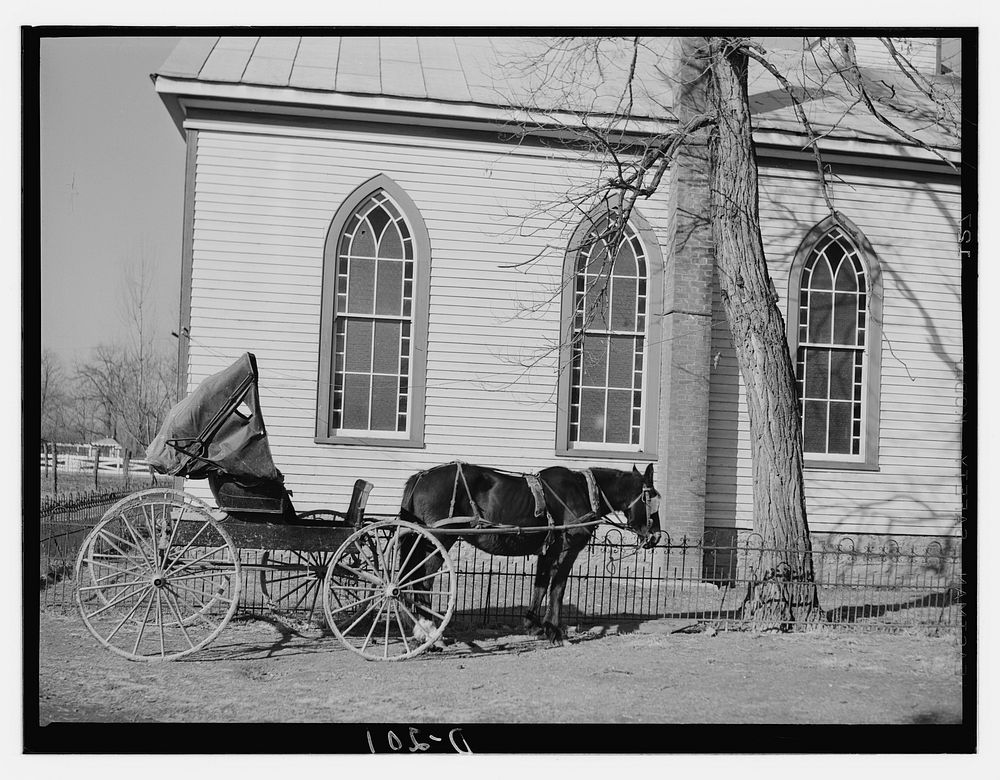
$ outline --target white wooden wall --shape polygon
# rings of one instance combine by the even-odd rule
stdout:
[[[905,38],[893,37],[892,41],[898,52],[905,58],[920,72],[926,75],[935,75],[938,55],[938,38]],[[857,61],[862,65],[870,67],[898,69],[887,48],[877,37],[853,37]]]
[[[575,469],[602,462],[555,457],[556,359],[551,353],[528,372],[517,361],[537,357],[536,349],[556,344],[559,337],[559,298],[544,306],[558,284],[571,225],[553,219],[560,211],[531,215],[532,208],[566,198],[568,183],[584,184],[596,169],[570,155],[473,140],[457,140],[351,129],[284,129],[213,122],[192,123],[199,130],[196,167],[189,389],[245,351],[256,353],[261,374],[261,400],[274,456],[299,509],[346,507],[354,480],[362,476],[375,484],[368,506],[371,513],[396,513],[407,476],[435,464],[461,460],[528,472],[561,462]],[[323,247],[327,229],[337,208],[354,188],[380,172],[392,178],[412,197],[426,222],[432,247],[424,449],[314,444]],[[665,194],[641,209],[656,231],[665,228]],[[536,264],[517,271],[500,266],[529,260],[548,244],[553,248]],[[189,482],[189,489],[207,496],[206,484]],[[525,305],[543,304],[539,313],[525,314]],[[629,468],[632,463],[608,462],[603,465]]]
[[[907,534],[957,534],[961,503],[960,470],[961,447],[962,351],[959,237],[959,186],[928,183],[891,170],[861,176],[854,168],[834,188],[836,206],[862,229],[880,257],[884,291],[879,472],[812,470],[806,472],[807,507],[812,530]],[[720,357],[712,375],[707,526],[751,527],[751,479],[748,426],[742,388],[717,290],[712,352]],[[790,262],[804,234],[826,215],[813,171],[775,167],[762,158],[761,211],[764,245],[784,315]]]

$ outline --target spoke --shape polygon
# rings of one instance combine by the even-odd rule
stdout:
[[[210,606],[196,600],[195,606],[200,609],[192,616],[208,624],[212,631],[216,630],[218,625],[210,620],[205,612]],[[232,600],[221,597],[212,597],[216,599],[232,604]],[[176,590],[176,586],[168,583],[167,589],[172,591]],[[195,591],[191,591],[196,595],[205,595]]]
[[[186,504],[183,504],[179,515],[177,519],[173,524],[169,540],[166,547],[163,552],[163,559],[162,564],[165,569],[169,552],[173,547],[175,538],[188,507]],[[167,523],[172,521],[168,518]]]
[[[342,634],[346,635],[351,630],[363,619],[367,616],[376,605],[374,601],[369,607],[350,624],[346,630],[342,631]],[[352,605],[348,605],[343,608],[344,609],[351,607],[372,599],[377,598],[377,595],[360,600]],[[379,602],[380,605],[383,602]]]
[[[175,569],[172,569],[164,572],[164,576],[170,576],[186,569],[193,565],[213,556],[224,550],[228,550],[228,544],[223,544],[212,549],[200,556]],[[212,563],[233,565],[230,562],[223,560],[221,561],[214,561]],[[178,559],[174,559],[171,564],[176,563]]]
[[[143,584],[144,582],[148,584],[148,580],[140,580],[142,579],[125,582],[108,583],[103,585],[80,586],[78,590],[83,591],[101,590],[109,588],[134,587],[132,586]]]
[[[126,552],[119,547],[115,542],[116,539],[129,547],[134,547],[134,545],[126,540],[112,533],[105,528],[101,528],[98,534],[105,542],[118,551],[119,556],[115,556],[105,553],[101,553],[93,554],[99,557],[106,557],[113,560],[120,560],[122,557],[131,563],[145,564],[148,568],[149,564],[148,559],[140,552],[141,558],[137,558],[132,554]]]
[[[386,604],[386,600],[384,599],[379,605],[378,613],[377,612],[366,637],[360,649],[362,653],[363,653],[370,641],[376,627],[378,625],[379,619],[382,613],[382,609]]]
[[[174,590],[179,589],[184,590],[194,595],[204,597],[206,593],[202,590],[197,590],[184,585],[180,585],[173,581],[167,582],[167,587]],[[218,600],[231,604],[233,600],[213,593],[211,599],[212,600]],[[196,605],[204,609],[210,606],[199,602]]]
[[[147,621],[153,605],[153,592],[150,591],[145,614],[141,623],[140,624],[138,633],[131,653],[135,656],[138,652],[138,648],[142,638]]]
[[[157,536],[155,524],[155,518],[152,518],[147,512],[147,504],[141,504],[142,515],[146,526],[150,533],[150,537],[154,554],[154,558],[158,564],[158,551],[156,547],[156,538]]]
[[[206,579],[211,581],[218,577],[230,577],[234,574],[234,570],[226,568],[227,569],[209,569],[201,572],[188,574],[177,576],[170,576],[166,578],[171,582],[191,580],[194,579]]]
[[[331,610],[329,614],[333,615],[348,609],[359,607],[362,604],[378,597],[378,593],[373,595],[365,597],[349,603],[343,604],[336,609]]]
[[[412,582],[408,578],[415,572],[422,569],[423,566],[434,557],[440,555],[440,553],[436,548],[432,548],[432,550],[422,561],[407,572],[407,574],[400,577],[400,581]]]
[[[415,595],[428,595],[451,596],[450,591],[407,589],[400,588],[400,593],[409,593]]]
[[[445,617],[432,609],[428,606],[415,601],[414,600],[413,606],[416,611],[422,615],[425,613],[432,615],[444,623]]]
[[[374,545],[376,553],[378,567],[382,572],[386,572],[387,568],[383,551],[380,541],[377,534],[373,533],[371,534],[374,538]]]
[[[91,579],[96,585],[105,580],[129,574],[137,574],[145,567],[117,569],[109,564],[97,563],[91,562]],[[101,567],[105,569],[112,569],[114,570],[110,573],[100,577],[95,576],[94,568]]]
[[[164,628],[162,606],[160,594],[160,589],[155,590],[156,595],[157,609],[160,646],[160,652],[161,658],[165,657]]]
[[[335,584],[331,583],[331,589],[336,589],[354,591],[378,592],[382,589],[373,586],[349,585]]]
[[[171,560],[169,564],[165,561],[163,569],[166,569],[169,565],[173,565],[175,563],[190,549],[194,542],[202,533],[207,527],[211,527],[213,524],[205,520],[202,526],[192,537],[180,552]]]
[[[419,546],[419,537],[415,536],[413,543],[410,547],[408,552],[399,569],[400,573],[405,570],[406,566],[414,552]]]
[[[315,614],[316,605],[321,589],[320,583],[317,581],[314,589],[313,590],[313,596],[310,608],[309,614],[310,618]]]
[[[104,642],[109,642],[138,609],[142,603],[141,597],[132,608],[121,620],[110,634],[105,638]],[[149,589],[153,589],[151,585]]]
[[[307,587],[314,581],[310,580],[305,580],[305,581],[291,590],[281,598],[288,599],[297,591]],[[298,605],[297,605],[291,609],[296,609]],[[306,594],[308,594],[308,590]]]
[[[384,644],[383,649],[383,659],[388,658],[389,637],[390,629],[390,609],[388,608],[392,606],[392,601],[386,601],[385,620]]]
[[[178,622],[178,626],[183,634],[192,651],[195,647],[184,625],[184,621],[181,615],[175,599],[171,599],[172,594],[167,590],[165,592],[165,596],[168,606]]]
[[[120,517],[134,539],[139,550],[146,562],[151,568],[155,568],[155,562],[154,564],[155,554],[151,560],[147,555],[139,536],[132,526],[125,514],[121,512]]]
[[[409,619],[413,622],[414,626],[419,626],[419,620],[407,607],[404,603],[399,602],[399,605],[407,615]],[[424,641],[429,644],[436,640],[440,634],[439,627],[435,625],[433,633]]]
[[[405,628],[403,627],[398,605],[398,602],[393,602],[393,608],[395,612],[396,623],[399,628],[401,636],[408,655],[411,651],[409,644],[407,640]]]
[[[111,608],[117,605],[123,601],[142,592],[142,589],[128,593],[120,594],[114,599],[106,604],[101,608],[94,612],[87,615],[87,619],[94,617]],[[153,587],[149,583],[146,587]]]
[[[296,580],[303,578],[306,574],[302,571],[293,573],[283,577],[278,577],[268,578],[265,584],[269,585]]]
[[[340,569],[349,574],[355,579],[364,581],[379,588],[384,587],[384,581],[374,575],[364,571],[356,569],[342,563],[337,563],[336,568]]]
[[[411,588],[414,584],[439,576],[437,575],[441,573],[439,569],[438,571],[428,574],[416,579],[410,580],[409,579],[405,580],[405,585]]]

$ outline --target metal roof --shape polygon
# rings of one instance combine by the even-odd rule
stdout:
[[[571,38],[489,37],[234,36],[184,38],[157,73],[172,82],[171,91],[183,94],[185,82],[196,83],[203,97],[207,90],[236,99],[248,99],[237,87],[255,87],[254,100],[264,91],[276,99],[290,92],[315,99],[317,93],[357,98],[359,106],[372,98],[389,98],[418,110],[420,106],[434,104],[438,115],[446,114],[448,103],[456,109],[472,106],[601,115],[620,111],[629,73],[633,74],[630,115],[634,118],[674,121],[670,54],[674,38],[643,38],[634,60],[631,40]],[[904,140],[858,105],[847,87],[793,47],[803,39],[770,38],[769,56],[796,86],[797,94],[816,130],[833,138],[907,145]],[[899,69],[862,68],[868,87],[892,100],[877,107],[905,131],[936,148],[957,149],[958,141],[939,126],[939,106],[919,93]],[[755,130],[795,136],[803,132],[787,94],[773,76],[754,63],[748,79]],[[936,89],[956,100],[960,98],[960,78],[929,76]]]

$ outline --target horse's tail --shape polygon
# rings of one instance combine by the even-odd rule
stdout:
[[[420,523],[421,521],[413,511],[413,496],[418,482],[425,472],[421,471],[410,476],[405,484],[400,507],[400,518],[407,521]]]

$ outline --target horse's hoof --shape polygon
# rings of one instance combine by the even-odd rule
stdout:
[[[549,622],[545,622],[544,627],[544,635],[552,644],[560,646],[564,645],[562,630],[557,626]]]

